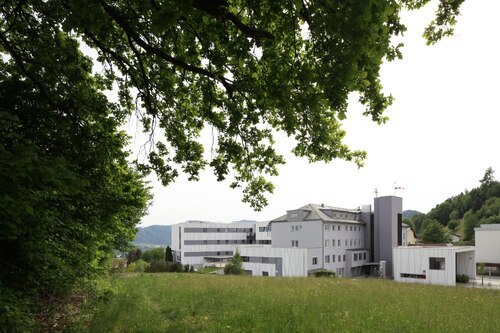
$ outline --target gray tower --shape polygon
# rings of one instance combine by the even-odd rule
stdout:
[[[402,239],[402,198],[394,196],[385,196],[383,197],[376,197],[374,200],[374,262],[386,261],[386,276],[393,276],[393,271],[392,248],[401,245]]]

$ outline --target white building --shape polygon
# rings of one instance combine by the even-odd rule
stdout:
[[[307,266],[309,272],[320,269],[334,270],[338,276],[354,276],[360,274],[362,264],[370,261],[369,251],[365,246],[365,229],[366,223],[362,218],[362,209],[349,209],[313,204],[309,204],[298,209],[287,211],[287,214],[271,221],[273,230],[272,247],[285,248],[301,248],[308,249],[309,256]],[[369,219],[369,214],[365,217]]]
[[[237,248],[245,259],[244,268],[248,274],[276,276],[303,276],[321,269],[333,270],[339,276],[357,276],[363,274],[371,274],[381,260],[387,263],[386,275],[392,276],[392,247],[406,244],[406,229],[402,222],[402,201],[401,197],[387,196],[375,198],[373,212],[371,204],[352,209],[334,207],[323,205],[311,204],[289,211],[284,215],[269,222],[232,224],[201,222],[186,222],[172,226],[172,246],[176,261],[194,266],[223,265],[231,259]]]
[[[401,282],[406,282],[454,286],[456,283],[456,276],[465,274],[474,280],[476,273],[475,249],[471,246],[458,247],[448,246],[401,246],[393,248],[393,258],[394,280]]]
[[[485,263],[486,266],[491,267],[495,267],[500,268],[500,224],[483,224],[479,227],[474,229],[475,235],[476,259],[478,263]]]
[[[276,248],[267,246],[247,245],[239,248],[243,261],[243,268],[247,274],[257,276],[288,276],[305,277],[308,275],[309,267],[308,263],[311,262],[312,258],[318,250],[299,248]]]
[[[222,266],[229,260],[231,260],[237,247],[248,244],[255,244],[255,224],[249,223],[217,223],[192,221],[172,225],[172,248],[175,260],[185,265],[187,264],[195,267],[199,267],[209,265]],[[267,231],[260,233],[261,239],[267,239],[268,236]]]

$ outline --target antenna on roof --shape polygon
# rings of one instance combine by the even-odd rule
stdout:
[[[379,189],[375,188],[374,193],[375,193],[375,197],[378,197],[378,190]]]

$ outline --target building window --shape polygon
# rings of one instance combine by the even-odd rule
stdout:
[[[335,247],[336,241],[335,243],[335,239],[332,239],[332,247]]]
[[[443,257],[430,257],[429,260],[429,269],[432,270],[445,270],[445,258]]]
[[[363,260],[366,260],[366,253],[363,253]]]
[[[343,256],[343,262],[345,262],[345,253]]]
[[[345,231],[348,231],[348,226],[345,226]]]
[[[340,231],[340,224],[338,227],[338,231]]]
[[[313,265],[317,265],[318,263],[318,258],[317,257],[313,257],[312,259],[312,263]]]
[[[338,262],[341,262],[341,255],[338,255]]]
[[[338,243],[338,247],[342,246],[341,245],[341,241],[339,238]]]
[[[325,248],[329,247],[329,244],[330,240],[325,240]]]
[[[356,252],[354,255],[354,261],[357,261],[358,259],[358,255]]]
[[[332,262],[335,262],[335,257],[336,259],[335,255],[332,255]]]
[[[325,257],[325,263],[330,263],[330,257],[331,256],[327,255]]]
[[[357,240],[354,240],[354,246],[356,246],[356,244]]]
[[[352,246],[352,238],[349,242],[349,246]]]
[[[348,246],[348,240],[346,238],[345,242],[345,246]]]
[[[351,225],[350,227],[350,231],[353,231],[353,227]]]
[[[325,228],[323,229],[327,230],[330,230],[330,226],[327,224],[325,224]]]
[[[296,218],[298,215],[298,213],[291,213],[290,216],[292,218]]]
[[[292,240],[292,247],[298,247],[298,240]]]
[[[267,271],[263,271],[262,274],[262,276],[269,276],[269,273]]]

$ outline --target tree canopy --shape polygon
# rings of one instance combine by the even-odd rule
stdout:
[[[401,44],[393,45],[390,39],[406,31],[399,19],[401,9],[419,9],[430,0],[368,1],[250,1],[202,0],[98,1],[73,0],[23,1],[5,0],[0,11],[0,47],[48,99],[52,98],[52,91],[32,67],[52,53],[51,46],[33,48],[32,42],[48,33],[64,35],[69,40],[81,40],[98,52],[107,88],[117,87],[123,116],[136,110],[146,131],[152,134],[148,149],[148,160],[140,163],[143,170],[155,170],[165,186],[174,180],[181,169],[193,180],[199,179],[200,171],[208,165],[213,168],[218,180],[230,177],[232,187],[245,186],[242,199],[258,210],[267,204],[265,192],[273,192],[273,186],[265,176],[277,174],[277,166],[285,161],[273,146],[273,132],[282,131],[295,141],[294,153],[314,161],[330,161],[335,158],[352,161],[361,166],[366,155],[365,151],[353,150],[343,143],[344,132],[340,123],[346,116],[348,95],[352,92],[359,92],[359,101],[367,108],[364,114],[380,124],[386,120],[383,112],[391,103],[393,97],[383,94],[379,74],[383,59],[392,60],[401,56]],[[424,33],[430,44],[451,33],[462,0],[441,0],[434,19]],[[209,155],[199,139],[203,128],[211,129],[213,137]],[[43,61],[42,66],[56,70],[57,64]],[[153,135],[158,128],[162,130],[164,139]]]
[[[457,233],[462,234],[463,240],[470,241],[474,239],[474,228],[482,224],[500,223],[500,182],[495,180],[493,168],[487,168],[483,177],[479,180],[480,186],[469,191],[465,191],[442,202],[426,214],[420,214],[412,217],[410,221],[414,225],[417,232],[421,232],[425,230],[427,223],[431,220],[439,222],[440,224]]]
[[[445,229],[438,221],[430,219],[430,220],[426,221],[425,226],[423,229],[422,238],[423,243],[447,243],[451,241],[450,236],[446,233]]]
[[[0,66],[0,263],[2,268],[0,272],[0,326],[17,331],[25,331],[20,322],[30,326],[30,318],[21,316],[26,312],[16,310],[40,297],[61,295],[94,278],[105,270],[113,249],[125,249],[134,236],[134,229],[145,212],[150,195],[140,173],[129,165],[126,152],[127,136],[117,128],[124,122],[118,106],[109,102],[103,92],[107,83],[103,77],[91,74],[92,61],[80,52],[78,41],[47,22],[31,21],[20,23],[15,29],[25,30],[26,35],[8,39],[10,31],[4,14],[1,22],[0,44],[3,55]],[[30,34],[32,25],[36,25],[37,33]],[[13,295],[6,302],[3,295]],[[24,53],[15,51],[22,46]]]
[[[357,91],[367,116],[379,124],[385,121],[384,110],[392,103],[392,97],[383,93],[379,73],[382,62],[401,57],[401,44],[393,44],[390,40],[406,31],[398,18],[402,9],[419,9],[430,0],[304,1],[151,0],[144,1],[101,0],[3,0],[0,7],[0,219],[0,262],[3,268],[0,274],[0,295],[10,295],[15,300],[20,290],[32,293],[65,291],[102,270],[112,248],[123,249],[134,234],[134,227],[145,212],[150,195],[141,177],[154,170],[166,186],[182,172],[197,181],[202,169],[210,165],[219,180],[230,178],[232,187],[244,186],[243,199],[257,210],[267,204],[266,192],[273,192],[273,186],[267,178],[277,174],[277,167],[285,161],[274,148],[273,134],[279,130],[295,141],[294,153],[314,161],[330,161],[336,157],[362,165],[365,151],[351,149],[343,142],[342,120],[346,118],[348,95]],[[131,114],[138,116],[150,138],[146,160],[138,160],[135,168],[128,164],[127,137],[118,129]],[[440,0],[435,21],[423,32],[430,44],[451,33],[462,0]],[[210,147],[202,145],[200,134],[204,128],[211,130],[213,139]],[[95,62],[81,52],[87,47],[97,52]],[[112,90],[118,95],[116,104],[107,97]],[[1,317],[2,327],[10,327]],[[99,62],[102,69],[92,66]],[[27,303],[18,302],[20,309]]]

